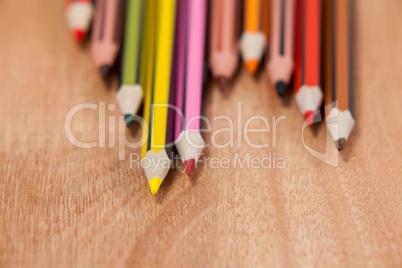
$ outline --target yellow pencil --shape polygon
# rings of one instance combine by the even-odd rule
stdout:
[[[153,83],[153,74],[154,68],[156,28],[156,0],[146,0],[146,11],[144,25],[144,32],[142,45],[143,51],[141,63],[140,78],[140,83],[144,91],[143,116],[144,121],[149,125],[150,119],[150,113],[152,97]],[[146,141],[142,147],[142,153],[141,158],[142,160],[145,156],[148,149],[148,129],[147,125],[144,125],[143,130],[143,137]]]
[[[166,145],[166,135],[168,127],[172,128],[174,126],[168,126],[167,123],[170,86],[171,69],[175,22],[176,0],[162,0],[158,2],[158,20],[157,25],[155,69],[151,106],[150,109],[150,117],[148,137],[148,146],[146,154],[141,163],[146,175],[152,194],[155,195],[169,171],[172,161],[170,157],[165,149]]]

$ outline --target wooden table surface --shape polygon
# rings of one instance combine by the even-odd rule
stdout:
[[[118,146],[109,146],[109,125],[119,114],[118,110],[108,111],[108,104],[115,104],[114,91],[117,85],[116,79],[112,79],[105,85],[100,79],[91,60],[88,44],[83,48],[74,43],[66,27],[63,11],[64,1],[44,0],[16,1],[0,1],[0,161],[0,267],[136,267],[141,266],[246,267],[313,267],[402,267],[402,144],[401,140],[402,62],[402,0],[357,0],[354,17],[356,25],[354,51],[354,77],[356,126],[346,148],[340,155],[337,167],[332,167],[313,157],[302,144],[302,119],[293,97],[281,102],[275,94],[264,71],[260,71],[255,80],[241,68],[227,94],[222,94],[212,82],[205,92],[204,113],[211,121],[213,131],[228,127],[226,120],[212,120],[217,116],[228,116],[234,119],[234,128],[242,127],[252,115],[261,115],[267,118],[286,116],[277,126],[275,148],[273,133],[250,133],[252,143],[269,143],[268,148],[254,149],[246,143],[244,135],[234,132],[232,147],[221,149],[211,145],[206,152],[207,157],[262,157],[275,154],[276,159],[282,156],[286,164],[284,169],[235,168],[232,164],[228,169],[208,167],[200,168],[190,179],[180,170],[172,171],[155,197],[151,195],[142,169],[130,168],[130,161],[119,161]],[[82,149],[71,144],[66,137],[64,123],[68,110],[80,103],[93,103],[99,106],[106,105],[106,126],[98,129],[98,110],[84,109],[73,117],[72,132],[78,140],[88,142],[106,140],[105,148]],[[326,144],[326,130],[323,124],[303,131],[306,145],[324,152]],[[141,136],[138,126],[120,133],[113,123],[111,128],[131,141],[138,141]],[[231,138],[226,131],[214,136],[206,134],[207,143],[216,140],[221,145]],[[238,119],[237,102],[242,101],[241,123]],[[126,148],[125,157],[141,150]],[[263,127],[262,121],[253,121],[252,127]],[[334,145],[330,143],[327,150],[334,155]]]

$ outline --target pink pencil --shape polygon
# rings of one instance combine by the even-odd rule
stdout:
[[[111,67],[113,65],[121,44],[122,37],[125,5],[125,0],[97,0],[95,7],[94,26],[93,26],[91,50],[92,50],[92,55],[96,65],[99,69],[102,78],[105,79],[108,74]]]
[[[188,175],[193,171],[196,162],[205,146],[205,142],[202,137],[200,131],[200,121],[202,94],[204,53],[206,14],[207,4],[206,0],[187,0],[188,5],[187,22],[188,27],[187,36],[186,79],[184,102],[184,125],[176,143],[176,147],[182,159]]]
[[[271,81],[276,88],[277,94],[282,97],[285,94],[286,88],[290,81],[294,67],[294,30],[295,20],[294,22],[295,14],[295,0],[272,0],[271,13],[271,38],[269,62],[267,64],[268,74],[270,75]]]
[[[211,16],[210,31],[211,33],[209,63],[213,77],[218,79],[219,84],[222,89],[225,88],[227,81],[232,77],[238,66],[238,48],[237,44],[238,34],[238,29],[240,21],[240,17],[238,16],[239,10],[239,0],[213,0],[211,3]]]

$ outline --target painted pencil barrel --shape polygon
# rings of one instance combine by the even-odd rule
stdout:
[[[99,69],[102,78],[106,78],[111,68],[114,63],[121,44],[124,20],[125,0],[97,0],[95,8],[94,27],[93,27],[91,51],[95,64]]]
[[[210,43],[209,65],[213,76],[219,79],[224,84],[232,77],[237,68],[238,64],[237,32],[239,20],[238,16],[239,6],[239,1],[235,0],[217,0],[215,1],[211,1],[211,26],[210,30],[211,34]]]
[[[264,0],[245,0],[244,31],[239,41],[239,48],[247,69],[251,74],[255,73],[258,67],[260,61],[264,53],[267,39],[263,30],[263,24],[262,26],[264,11]]]
[[[309,125],[313,124],[315,111],[316,112],[321,106],[323,95],[320,85],[320,66],[321,44],[321,0],[298,0],[297,5],[296,26],[296,51],[295,56],[296,60],[295,77],[295,96],[300,110],[307,120]]]
[[[350,46],[350,8],[348,0],[339,0],[335,1],[331,0],[326,2],[324,6],[324,10],[326,17],[324,21],[324,25],[327,32],[324,37],[324,57],[325,63],[324,81],[325,89],[326,121],[328,131],[337,145],[338,150],[342,150],[355,124],[355,120],[351,111],[351,104],[350,100],[351,90],[350,60],[349,56]]]
[[[277,91],[280,96],[284,95],[286,87],[290,82],[294,67],[294,48],[295,0],[272,0],[271,17],[271,37],[269,62],[268,62],[267,67],[271,80]]]

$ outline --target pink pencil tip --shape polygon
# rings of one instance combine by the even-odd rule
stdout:
[[[312,111],[308,111],[306,112],[305,112],[304,116],[307,121],[308,125],[310,126],[314,123],[315,113]]]
[[[84,38],[85,32],[81,30],[74,30],[73,34],[75,39],[77,40],[75,41],[81,42]]]
[[[188,175],[189,177],[194,169],[195,165],[195,159],[191,158],[191,159],[184,161],[184,164],[186,171]]]

